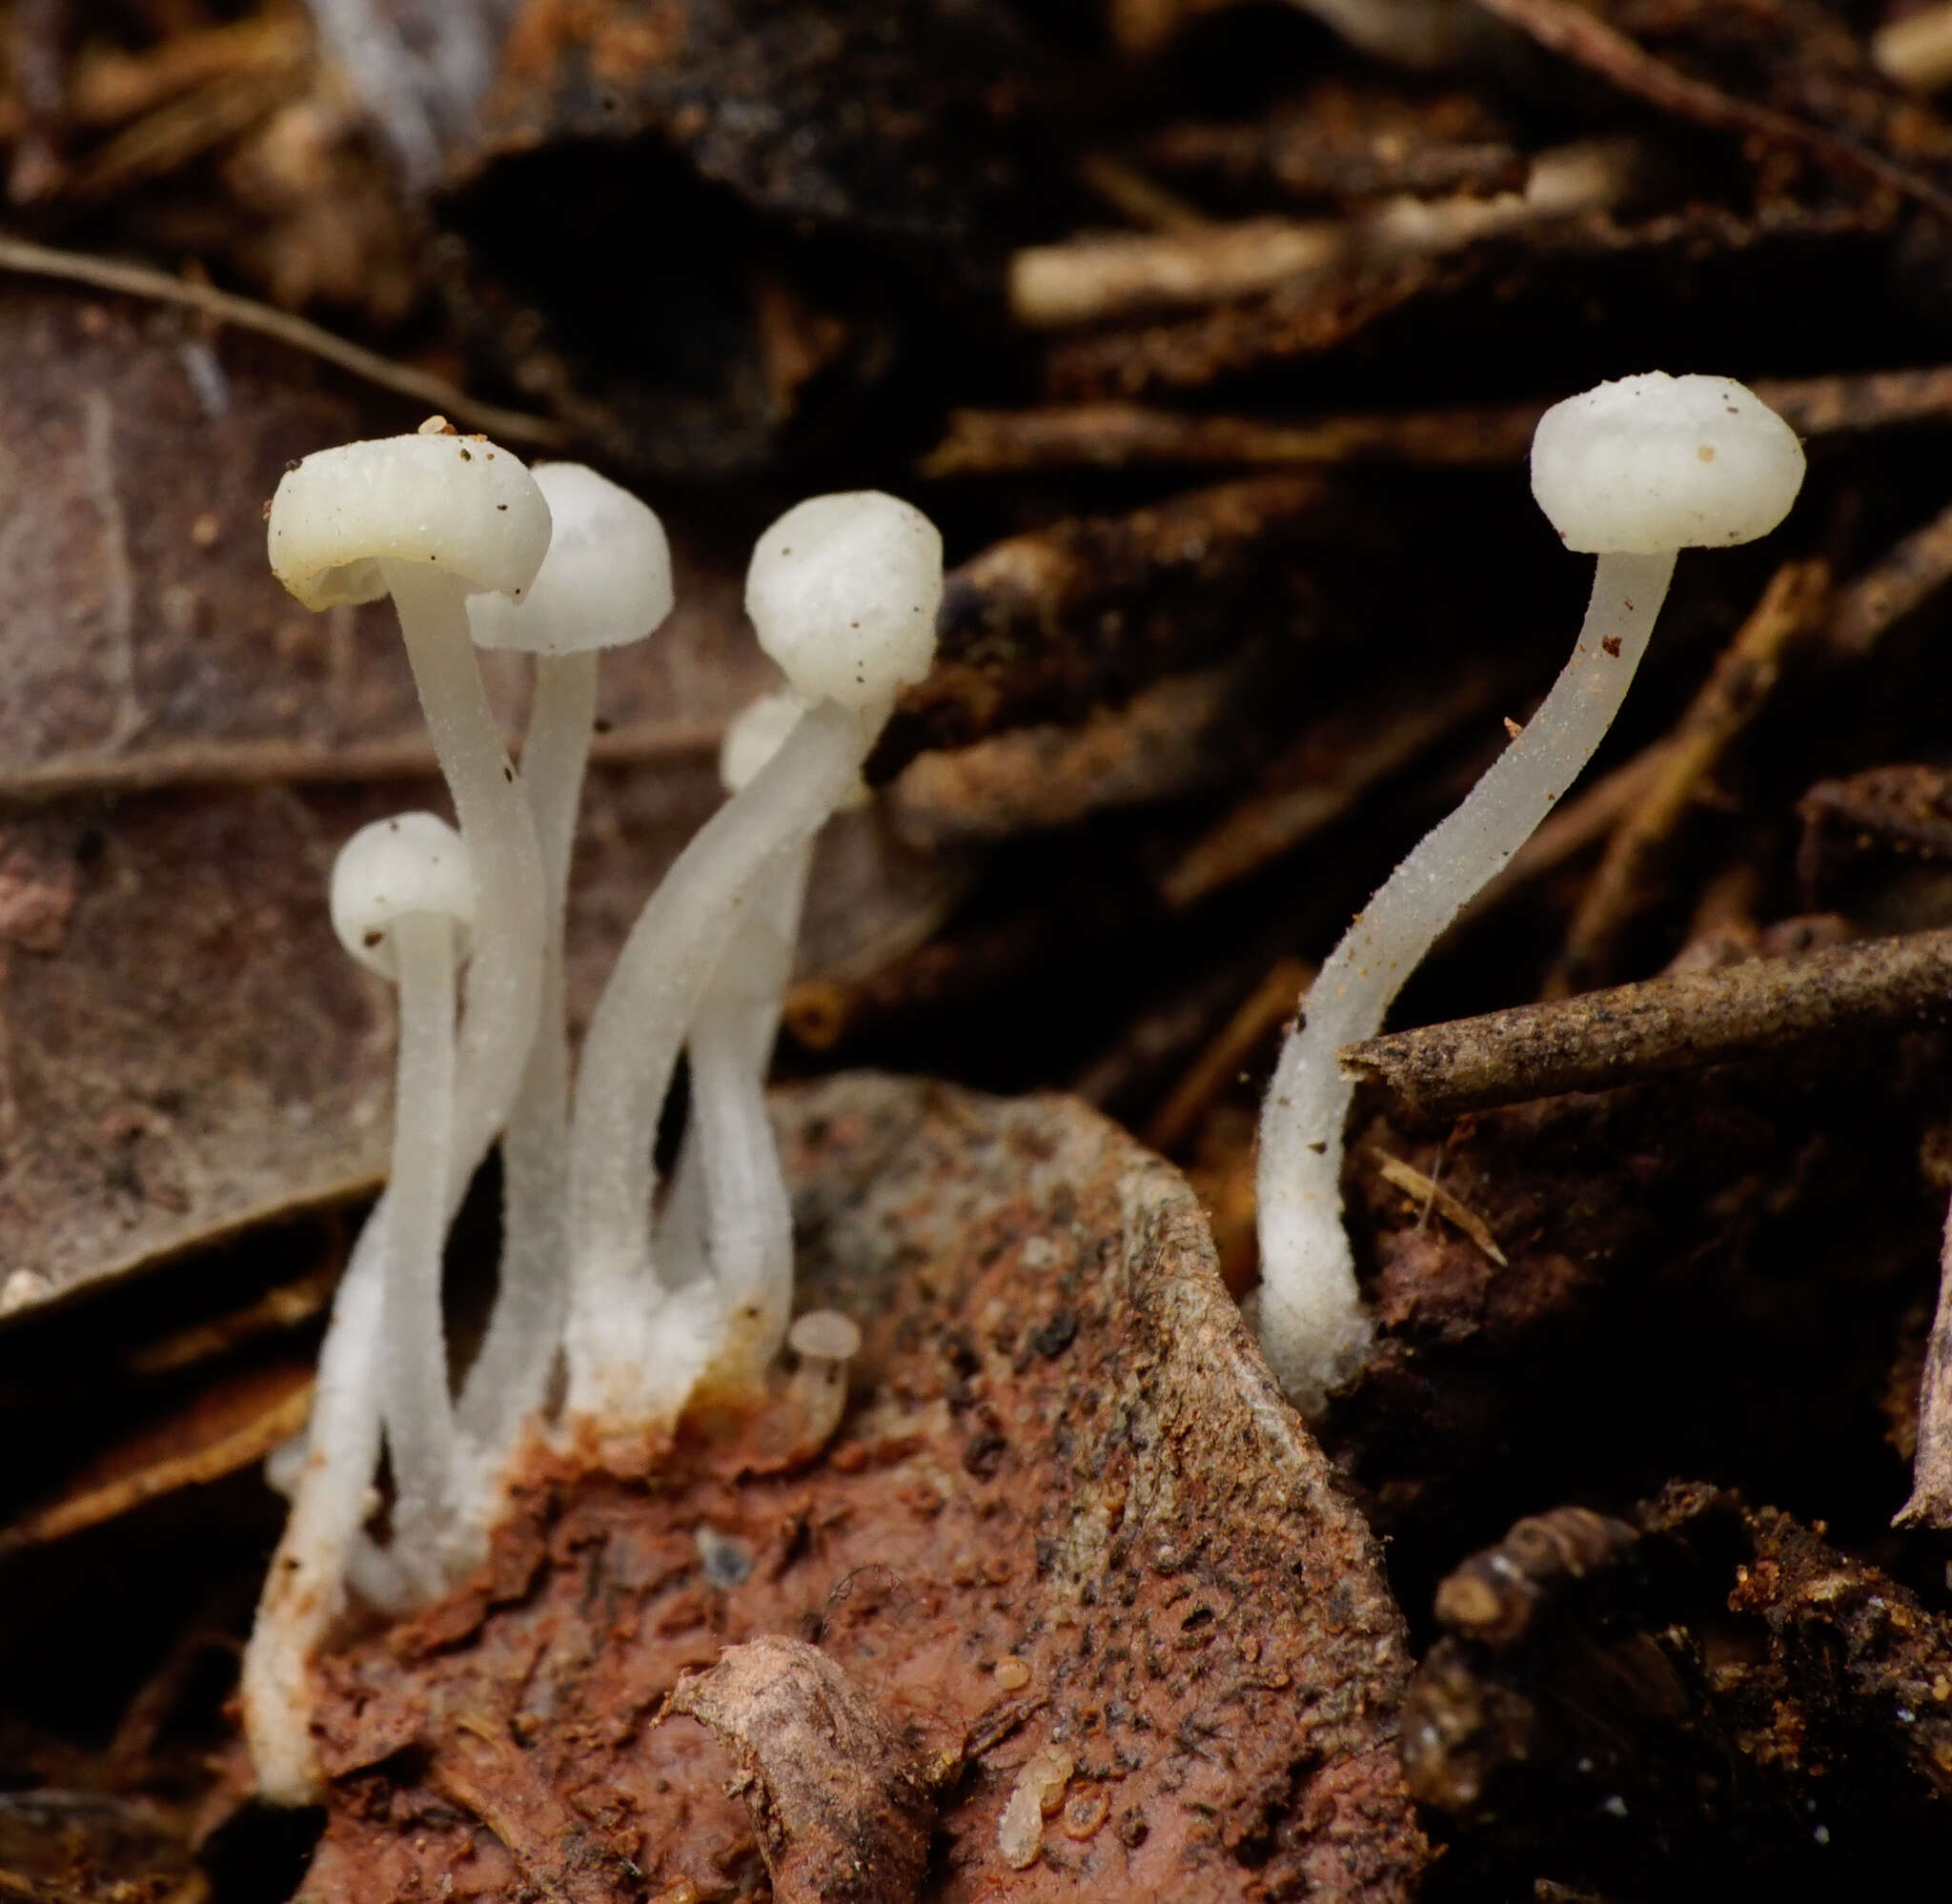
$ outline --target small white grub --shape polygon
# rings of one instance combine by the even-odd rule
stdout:
[[[1072,1756],[1059,1749],[1047,1746],[1033,1755],[1021,1770],[998,1826],[998,1848],[1006,1862],[1015,1869],[1026,1869],[1037,1860],[1041,1848],[1045,1819],[1058,1812],[1074,1767]]]

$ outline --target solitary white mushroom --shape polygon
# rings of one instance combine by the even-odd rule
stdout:
[[[476,898],[465,847],[453,829],[432,813],[411,812],[363,826],[342,848],[333,871],[330,916],[341,943],[355,958],[398,984],[398,1035],[385,1295],[382,1300],[379,1368],[395,1485],[394,1547],[407,1575],[421,1591],[437,1591],[443,1583],[439,1549],[454,1515],[454,1429],[441,1308],[441,1273],[454,1135],[457,970],[467,955]]]
[[[600,652],[645,638],[669,616],[674,600],[669,547],[660,518],[638,498],[583,465],[549,462],[532,472],[554,521],[548,552],[523,599],[478,595],[467,607],[475,642],[484,648],[523,650],[536,656],[535,688],[522,760],[522,782],[539,843],[544,884],[544,972],[539,1025],[503,1141],[504,1232],[498,1296],[483,1344],[465,1380],[458,1408],[459,1428],[478,1454],[487,1488],[518,1431],[540,1408],[559,1342],[567,1248],[567,1148],[569,1054],[563,998],[563,944],[567,879],[595,713]]]
[[[428,725],[472,861],[477,891],[475,948],[461,1035],[454,1154],[462,1187],[507,1120],[536,1029],[542,982],[542,878],[534,827],[486,698],[468,631],[465,598],[476,594],[521,595],[532,582],[550,540],[549,506],[518,459],[483,438],[422,434],[347,444],[312,455],[285,475],[272,501],[268,537],[272,570],[302,604],[316,609],[392,596]]]
[[[1455,810],[1418,844],[1373,897],[1325,962],[1305,1001],[1306,1020],[1284,1044],[1262,1113],[1257,1178],[1262,1274],[1258,1324],[1270,1364],[1303,1411],[1318,1412],[1329,1390],[1357,1366],[1370,1339],[1340,1210],[1344,1129],[1353,1086],[1336,1060],[1340,1047],[1375,1034],[1404,981],[1466,903],[1504,866],[1582,769],[1617,710],[1645,650],[1680,547],[1739,544],[1766,534],[1786,516],[1803,477],[1803,455],[1790,428],[1742,386],[1723,378],[1655,373],[1601,385],[1547,412],[1534,438],[1533,494],[1569,548],[1599,557],[1590,604],[1575,653],[1532,719]]]
[[[716,1348],[722,1323],[707,1281],[665,1292],[654,1270],[650,1231],[655,1126],[680,1049],[758,881],[782,854],[809,838],[850,793],[900,687],[924,677],[932,660],[942,581],[941,537],[913,506],[872,492],[815,498],[789,511],[760,538],[748,574],[746,604],[762,643],[808,707],[768,763],[693,839],[638,918],[591,1023],[577,1081],[571,1144],[572,1282],[565,1337],[571,1414],[624,1430],[671,1416]]]

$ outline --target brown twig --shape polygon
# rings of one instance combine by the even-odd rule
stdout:
[[[1109,402],[1007,412],[963,409],[951,413],[947,435],[920,464],[923,474],[937,477],[1088,465],[1117,467],[1143,464],[1300,465],[1368,461],[1419,464],[1495,465],[1519,461],[1526,452],[1543,406],[1442,411],[1401,415],[1348,416],[1283,424],[1250,417],[1177,413],[1131,403]]]
[[[157,748],[139,753],[66,755],[16,768],[0,761],[0,803],[30,804],[81,794],[124,795],[180,788],[253,785],[336,784],[431,778],[438,771],[431,744],[418,738],[338,745],[274,740],[238,741]],[[595,763],[628,763],[708,755],[722,738],[722,723],[649,720],[623,725],[594,738],[591,759]]]
[[[1090,233],[1020,250],[1009,263],[1010,310],[1018,322],[1030,328],[1056,329],[1091,324],[1143,311],[1192,307],[1263,292],[1291,279],[1409,258],[1443,255],[1488,238],[1608,208],[1621,198],[1639,164],[1637,151],[1625,141],[1586,143],[1540,152],[1534,157],[1524,190],[1485,197],[1465,193],[1431,202],[1403,194],[1342,219],[1304,221],[1267,216],[1230,223],[1175,224],[1140,233]]]
[[[1840,1035],[1896,1028],[1942,1013],[1952,994],[1952,929],[1829,947],[1794,958],[1759,960],[1709,972],[1671,975],[1557,1002],[1530,1005],[1366,1041],[1340,1053],[1345,1067],[1386,1087],[1406,1108],[1437,1120],[1478,1109],[1734,1062]]]
[[[1543,995],[1553,999],[1589,988],[1602,976],[1622,933],[1645,902],[1652,865],[1727,748],[1758,713],[1779,678],[1781,656],[1791,641],[1816,625],[1827,597],[1828,570],[1820,560],[1785,563],[1777,574],[1659,751],[1657,768],[1644,796],[1629,809],[1613,834],[1603,859],[1581,899]]]
[[[1417,1206],[1425,1210],[1434,1209],[1471,1241],[1489,1261],[1501,1269],[1510,1266],[1487,1222],[1439,1182],[1396,1156],[1372,1146],[1368,1153],[1379,1176]]]
[[[1107,152],[1088,153],[1078,164],[1079,180],[1135,226],[1165,232],[1200,230],[1212,224],[1206,214],[1126,161]]]
[[[1561,54],[1658,110],[1712,130],[1797,150],[1835,171],[1847,172],[1901,194],[1952,223],[1952,196],[1928,180],[1860,145],[1772,108],[1730,95],[1651,55],[1615,27],[1569,0],[1478,0],[1478,5],[1552,51]]]
[[[560,449],[570,441],[568,432],[553,420],[478,401],[446,379],[398,362],[338,336],[304,319],[234,294],[147,267],[51,248],[0,234],[0,271],[80,284],[110,293],[181,306],[314,355],[359,378],[478,428],[508,443]]]
[[[1279,421],[1248,416],[1185,413],[1122,401],[1004,411],[963,409],[951,413],[947,435],[921,462],[922,473],[933,476],[1005,474],[1027,469],[1156,464],[1250,466],[1319,465],[1355,462],[1478,466],[1520,462],[1526,456],[1544,403]],[[1952,366],[1756,382],[1756,394],[1805,437],[1847,434],[1952,417]]]

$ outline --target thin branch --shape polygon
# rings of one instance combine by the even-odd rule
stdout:
[[[431,744],[417,738],[346,745],[297,743],[280,739],[157,748],[127,755],[92,754],[62,756],[23,767],[0,766],[0,802],[29,804],[82,794],[121,795],[193,787],[359,783],[434,778],[437,766]],[[620,727],[595,738],[591,758],[597,764],[626,764],[709,756],[722,738],[722,722],[649,720]]]
[[[1657,110],[1712,130],[1800,151],[1834,171],[1845,172],[1899,192],[1952,224],[1952,198],[1935,184],[1875,151],[1770,107],[1729,94],[1653,56],[1611,24],[1567,0],[1476,0],[1484,10]]]
[[[1246,467],[1357,463],[1477,466],[1522,462],[1545,403],[1284,420],[1192,413],[1109,401],[1007,411],[963,409],[951,412],[946,436],[921,461],[921,473],[934,477],[1014,473],[1031,469],[1169,464]],[[1755,382],[1758,395],[1804,436],[1825,436],[1952,418],[1952,366]]]
[[[1407,1109],[1433,1119],[1573,1091],[1601,1088],[1763,1055],[1840,1036],[1897,1028],[1942,1015],[1952,995],[1952,929],[1822,949],[1793,958],[1759,960],[1709,972],[1675,974],[1549,1003],[1535,1004],[1365,1041],[1339,1054],[1347,1069],[1384,1085]]]
[[[262,334],[328,362],[371,384],[414,400],[506,442],[559,450],[569,443],[569,434],[556,421],[482,402],[443,378],[398,362],[338,336],[300,317],[214,287],[191,282],[152,268],[50,248],[0,234],[0,271],[85,285],[107,292],[189,308],[227,324]]]

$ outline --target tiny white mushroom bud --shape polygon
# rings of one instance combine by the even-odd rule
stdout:
[[[787,1344],[805,1364],[844,1364],[860,1352],[864,1337],[857,1324],[838,1310],[824,1309],[808,1311],[795,1320],[788,1331]]]
[[[810,1448],[824,1445],[839,1426],[846,1402],[848,1362],[861,1351],[862,1332],[852,1320],[835,1310],[813,1310],[795,1319],[786,1335],[787,1344],[799,1358],[799,1366],[788,1382],[788,1396],[801,1421],[796,1437],[799,1446]]]
[[[745,603],[762,646],[807,700],[831,699],[857,711],[879,709],[903,687],[923,679],[933,662],[936,622],[943,586],[941,534],[922,512],[891,496],[870,491],[815,496],[789,510],[761,536],[748,571]]]

